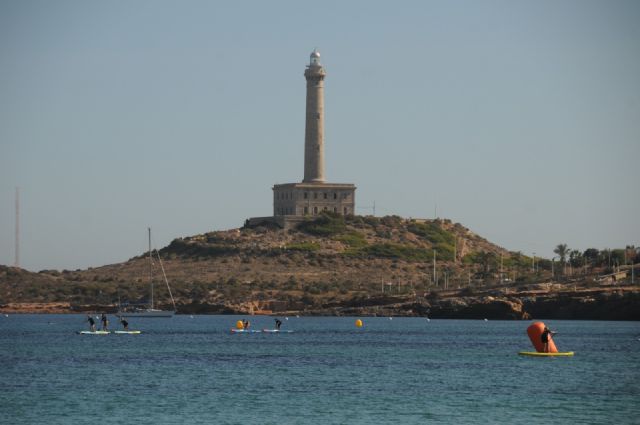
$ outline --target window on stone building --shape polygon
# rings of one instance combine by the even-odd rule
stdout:
[[[324,199],[327,199],[328,195],[327,193],[322,194],[324,195]]]
[[[313,213],[315,214],[313,215],[317,215],[318,211],[318,207],[314,207]]]
[[[348,210],[345,206],[344,211],[344,213],[342,214],[347,215],[348,214]]]
[[[337,207],[334,207],[334,211],[333,212],[337,214],[338,210],[337,211]]]
[[[304,207],[304,215],[308,215],[308,207]]]
[[[304,192],[304,199],[308,199],[308,193],[306,192]]]
[[[314,199],[317,199],[317,193],[314,193]]]
[[[333,195],[333,199],[337,199],[337,193],[334,192]]]

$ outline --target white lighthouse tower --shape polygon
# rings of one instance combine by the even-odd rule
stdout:
[[[326,73],[320,62],[320,53],[315,49],[310,56],[310,62],[304,73],[307,82],[306,101],[305,149],[304,176],[303,182],[308,183],[325,183],[324,166],[324,80]]]

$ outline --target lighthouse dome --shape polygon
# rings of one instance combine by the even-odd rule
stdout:
[[[318,49],[314,49],[312,53],[310,55],[310,65],[315,66],[320,66],[320,53],[316,50]]]

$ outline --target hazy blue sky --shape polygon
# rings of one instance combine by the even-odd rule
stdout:
[[[504,248],[550,257],[558,242],[580,249],[640,245],[640,1],[421,1],[409,2],[341,1],[5,1],[0,1],[0,264],[14,263],[14,190],[21,187],[21,265],[29,270],[82,268],[124,261],[146,250],[146,228],[151,225],[157,248],[177,237],[239,227],[246,217],[272,215],[272,184],[301,181],[303,174],[305,83],[303,72],[313,48],[318,47],[328,74],[325,83],[326,174],[330,182],[356,183],[358,213],[369,214],[375,200],[377,215],[397,214],[406,217],[434,217],[434,213],[460,223]]]

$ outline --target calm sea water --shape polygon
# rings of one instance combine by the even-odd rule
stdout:
[[[143,335],[79,335],[74,332],[87,328],[84,315],[12,315],[0,318],[0,422],[4,424],[418,424],[433,423],[462,424],[521,424],[544,423],[597,424],[640,424],[640,322],[546,321],[558,334],[554,340],[561,351],[576,351],[575,357],[549,359],[520,357],[516,352],[531,349],[525,332],[529,322],[497,321],[430,320],[422,318],[363,318],[364,328],[354,327],[355,318],[283,318],[283,329],[295,330],[289,334],[230,334],[229,330],[240,316],[177,316],[171,319],[132,319],[129,327],[143,330]],[[273,328],[273,317],[252,317],[253,328]]]

